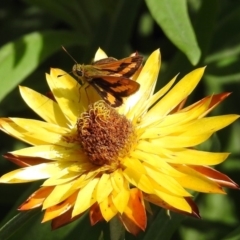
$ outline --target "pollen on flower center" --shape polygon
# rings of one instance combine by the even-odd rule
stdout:
[[[89,159],[89,161],[96,165],[102,166],[103,165],[119,166],[120,162],[120,159],[127,155],[132,147],[136,139],[134,128],[132,124],[125,116],[121,115],[113,108],[112,108],[103,101],[99,101],[89,106],[88,111],[81,114],[81,115],[77,122],[78,138],[85,152]]]

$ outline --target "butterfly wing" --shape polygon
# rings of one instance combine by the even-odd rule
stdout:
[[[114,96],[112,93],[105,90],[98,85],[94,83],[93,83],[90,85],[94,87],[94,88],[105,102],[108,102],[106,103],[113,107],[118,107],[122,105],[123,104],[123,100],[122,98],[118,96]]]
[[[93,66],[102,70],[109,73],[108,75],[119,77],[124,76],[122,77],[128,78],[132,76],[137,70],[141,65],[143,61],[143,56],[139,55],[134,55],[136,56],[132,56],[118,60],[115,59],[110,57],[108,58],[102,59],[93,63]]]
[[[135,81],[129,79],[124,77],[106,76],[100,76],[102,77],[93,78],[92,80],[92,84],[94,84],[100,87],[107,92],[108,92],[115,96],[122,97],[126,97],[131,95],[138,91],[140,84]]]

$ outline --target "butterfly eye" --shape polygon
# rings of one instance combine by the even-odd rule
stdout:
[[[84,69],[82,68],[80,64],[75,64],[73,67],[72,72],[76,75],[74,76],[83,77],[84,75]]]
[[[81,69],[77,69],[76,72],[77,75],[81,77],[83,76],[83,71]]]

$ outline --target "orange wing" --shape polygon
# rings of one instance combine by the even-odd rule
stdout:
[[[94,84],[91,84],[101,97],[101,98],[111,106],[114,107],[118,107],[122,105],[123,103],[123,101],[122,97],[117,96],[103,89],[99,86],[93,83]]]
[[[124,77],[106,76],[100,76],[102,77],[97,77],[92,79],[91,83],[96,85],[100,87],[107,92],[109,92],[113,94],[114,95],[121,97],[126,97],[131,95],[138,91],[140,84],[134,81]]]
[[[113,58],[108,58],[102,59],[93,63],[93,67],[94,66],[104,71],[108,71],[110,74],[108,75],[117,76],[122,76],[128,78],[132,76],[137,70],[141,65],[143,61],[143,56],[139,55],[134,55],[136,56],[131,56],[126,58],[120,59],[122,60],[117,60]]]

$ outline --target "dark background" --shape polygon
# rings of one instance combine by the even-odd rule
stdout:
[[[180,8],[185,4],[184,0],[171,0],[167,1],[159,0],[114,0],[74,0],[70,1],[60,0],[9,0],[0,2],[0,113],[1,117],[11,117],[39,118],[25,104],[21,98],[17,86],[21,84],[44,94],[49,91],[45,79],[45,72],[49,72],[50,67],[56,67],[70,72],[74,61],[62,50],[61,45],[65,46],[75,59],[80,63],[89,63],[100,46],[108,55],[118,58],[126,57],[133,52],[137,51],[146,57],[155,49],[160,48],[162,57],[162,66],[157,88],[161,87],[174,76],[180,72],[180,77],[199,66],[208,65],[203,79],[190,98],[191,102],[213,93],[228,92],[233,92],[212,114],[224,114],[235,113],[240,114],[240,15],[240,0],[211,0],[207,1],[193,0],[186,1],[187,10],[185,18]],[[225,239],[240,239],[239,224],[240,215],[239,211],[240,193],[235,190],[226,190],[228,195],[211,195],[199,194],[196,199],[203,220],[197,220],[190,218],[180,218],[174,214],[171,221],[162,210],[151,220],[147,234],[142,234],[136,238],[127,235],[127,239],[160,239],[156,236],[167,229],[163,223],[169,224],[172,229],[167,230],[170,235],[163,233],[161,239],[204,240]],[[108,227],[104,224],[100,224],[94,227],[90,227],[87,217],[77,222],[51,233],[49,223],[41,224],[41,212],[36,212],[32,219],[28,215],[20,221],[27,223],[23,226],[19,223],[14,223],[15,234],[11,227],[12,239],[99,239],[100,230]],[[240,184],[240,125],[238,121],[214,136],[212,140],[201,146],[206,150],[232,152],[228,160],[216,168],[226,174]],[[2,227],[12,217],[17,214],[16,208],[42,183],[41,182],[30,184],[0,185],[0,218]],[[1,132],[0,137],[0,147],[1,155],[7,152],[24,147],[24,144]],[[0,175],[18,167],[1,157],[0,162]],[[192,32],[193,39],[187,36],[188,31]],[[160,17],[165,16],[169,23]],[[173,237],[169,237],[175,231]]]

